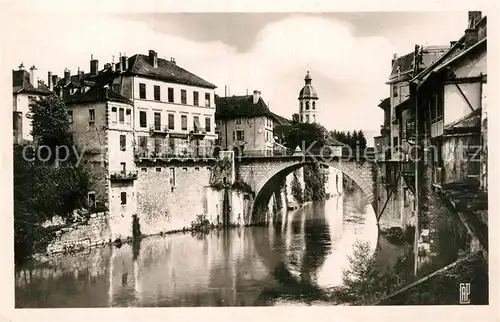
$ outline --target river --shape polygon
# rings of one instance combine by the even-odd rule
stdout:
[[[365,206],[358,194],[331,197],[326,201],[308,204],[299,209],[278,216],[273,224],[266,227],[246,227],[215,230],[206,234],[184,233],[144,238],[137,246],[126,244],[119,248],[108,246],[69,256],[60,256],[42,264],[30,264],[16,270],[16,307],[159,307],[182,306],[253,306],[330,304],[324,300],[325,292],[329,287],[342,284],[342,270],[348,267],[347,257],[352,251],[352,245],[357,239],[369,242],[374,249],[381,246],[374,212],[371,206]]]

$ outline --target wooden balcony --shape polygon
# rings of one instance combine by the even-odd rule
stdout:
[[[442,116],[431,121],[431,137],[435,137],[443,135],[444,127],[444,121]]]

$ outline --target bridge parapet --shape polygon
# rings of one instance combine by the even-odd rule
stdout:
[[[238,179],[249,184],[256,196],[254,203],[265,201],[259,199],[264,187],[277,177],[285,177],[295,170],[308,164],[318,163],[329,166],[339,170],[353,180],[360,188],[364,193],[369,203],[373,203],[374,199],[373,190],[374,185],[372,172],[374,164],[373,162],[361,162],[353,160],[349,161],[344,161],[340,158],[332,158],[328,161],[324,160],[319,160],[311,156],[280,156],[274,157],[254,156],[252,157],[238,157],[236,164],[236,171]]]

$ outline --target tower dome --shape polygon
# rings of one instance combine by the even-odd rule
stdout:
[[[308,70],[304,80],[305,84],[301,90],[300,90],[298,99],[299,101],[299,112],[300,122],[305,123],[317,123],[317,110],[316,101],[318,100],[318,96],[316,91],[311,84],[312,78]]]
[[[312,78],[308,70],[307,73],[304,79],[305,83],[304,87],[300,90],[299,97],[299,99],[318,99],[318,96],[316,91],[311,84]]]

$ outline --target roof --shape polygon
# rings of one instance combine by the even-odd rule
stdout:
[[[128,66],[127,70],[123,71],[119,69],[119,63],[115,63],[115,71],[108,68],[103,69],[93,76],[89,73],[83,74],[81,78],[77,75],[71,75],[69,83],[76,87],[82,87],[82,81],[89,80],[100,86],[110,82],[114,77],[122,75],[128,75],[139,76],[151,79],[160,80],[173,83],[189,85],[213,89],[217,88],[217,86],[205,80],[182,68],[175,63],[158,57],[158,65],[155,69],[149,55],[137,54],[128,58]],[[58,85],[67,86],[64,77],[59,80]]]
[[[308,70],[307,73],[304,79],[305,83],[305,86],[300,90],[298,99],[318,99],[318,96],[316,90],[312,87],[311,82],[312,82],[312,78]]]
[[[389,108],[390,106],[390,98],[388,97],[382,100],[381,101],[378,105],[378,107],[382,108],[383,109]]]
[[[167,59],[158,58],[158,67],[154,67],[149,56],[141,54],[137,54],[129,58],[128,67],[126,73],[143,77],[161,80],[169,82],[214,89],[218,87],[217,86],[180,67],[174,62],[166,60]]]
[[[307,84],[301,89],[299,95],[299,99],[307,98],[318,99],[318,96],[316,90],[309,84]]]
[[[411,52],[396,59],[393,64],[389,80],[386,84],[390,84],[399,82],[404,81],[409,81],[412,79],[414,70],[414,52]],[[423,46],[418,49],[421,50],[421,58],[419,64],[419,68],[425,68],[432,65],[437,61],[449,50],[449,46]],[[397,72],[399,67],[399,73]]]
[[[106,87],[99,87],[95,86],[84,92],[74,94],[65,98],[65,103],[69,105],[70,104],[86,103],[95,102],[103,102],[110,101],[123,103],[132,105],[133,103],[128,99],[117,92],[110,89]]]
[[[444,68],[450,65],[458,60],[475,51],[481,49],[486,49],[486,46],[487,38],[483,38],[482,40],[473,45],[473,46],[469,47],[463,51],[457,53],[455,56],[451,57],[447,60],[438,66],[432,71],[438,73],[439,72]]]
[[[486,42],[486,38],[484,38],[480,41],[474,44],[470,45],[467,44],[465,35],[451,47],[449,51],[445,53],[442,57],[433,64],[412,79],[412,83],[414,81],[419,82],[419,86],[425,83],[425,81],[429,78],[431,74],[437,73],[441,71],[450,64],[463,57],[475,50],[481,48],[485,48]]]
[[[42,95],[49,95],[54,93],[41,81],[38,81],[38,86],[36,89],[30,82],[30,75],[28,71],[24,70],[13,70],[12,73],[13,84],[12,82],[13,89],[13,93],[19,93],[23,92],[26,93],[30,93]]]
[[[412,71],[413,69],[413,59],[414,53],[412,52],[405,55],[399,57],[393,62],[391,73],[389,78],[391,79],[396,77],[398,76],[398,72],[399,70],[399,74],[403,74],[406,72]]]
[[[461,128],[480,127],[481,123],[481,108],[478,108],[471,112],[465,116],[451,123],[446,125],[444,128],[447,130],[455,128]]]
[[[231,119],[243,117],[251,118],[254,117],[267,116],[272,118],[280,124],[288,124],[289,120],[270,111],[267,105],[261,96],[256,104],[253,103],[253,95],[234,96],[226,97],[220,97],[216,95],[215,98],[216,109],[215,116],[220,119]]]

